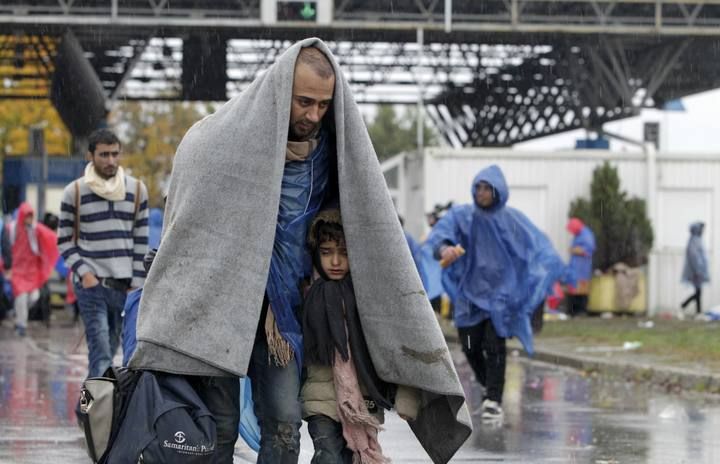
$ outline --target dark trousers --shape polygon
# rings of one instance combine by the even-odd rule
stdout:
[[[568,306],[567,311],[568,315],[573,316],[584,315],[587,313],[588,295],[568,295],[567,300]]]
[[[699,314],[702,312],[701,307],[701,287],[695,287],[695,292],[686,299],[681,305],[683,309],[687,306],[693,301],[697,302],[696,303],[696,313]]]
[[[539,334],[542,330],[544,323],[544,315],[545,303],[543,300],[539,305],[534,311],[531,318],[531,325],[533,334]]]
[[[299,456],[300,444],[301,406],[299,400],[300,379],[294,358],[286,367],[277,366],[268,357],[267,343],[264,336],[257,336],[253,350],[248,375],[252,380],[252,387],[254,410],[261,428],[261,441],[257,464],[297,464]],[[238,434],[240,411],[239,397],[240,393],[239,379],[235,377],[189,377],[189,381],[216,420],[217,444],[216,457],[211,464],[232,464],[235,444]]]
[[[314,447],[314,454],[310,464],[352,464],[353,460],[353,452],[347,448],[347,444],[343,434],[342,425],[334,420],[324,415],[315,415],[307,418],[309,432],[313,441]]]
[[[477,380],[486,388],[485,398],[501,403],[504,389],[506,364],[506,339],[498,336],[490,318],[477,325],[469,327],[458,328],[459,336],[462,345],[462,349],[466,356],[470,365],[474,372]]]
[[[239,434],[240,406],[239,400],[240,392],[239,377],[196,377],[186,377],[215,419],[217,439],[216,450],[211,464],[232,464],[235,444]]]

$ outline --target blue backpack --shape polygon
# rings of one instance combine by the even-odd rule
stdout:
[[[252,389],[249,377],[242,377],[240,381],[240,418],[239,433],[251,449],[258,451],[260,447],[260,426],[254,412],[254,405],[252,397]],[[129,360],[134,352],[137,343],[136,338],[136,333],[137,315],[142,292],[142,287],[129,293],[126,300],[124,311],[122,334],[123,362],[123,366],[127,366]]]
[[[141,462],[145,464],[205,464],[214,458],[216,444],[216,429],[215,420],[193,388],[183,376],[172,375],[143,371],[138,380],[127,406],[127,410],[114,440],[110,445],[106,460],[106,464],[124,464]]]

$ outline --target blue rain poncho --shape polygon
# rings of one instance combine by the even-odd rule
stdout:
[[[428,299],[432,300],[441,296],[444,292],[442,281],[443,272],[439,262],[435,259],[434,259],[432,247],[425,243],[421,246],[420,253],[420,274],[422,282],[428,297]]]
[[[702,241],[702,232],[705,225],[701,222],[695,222],[690,227],[691,235],[686,248],[686,253],[682,277],[683,282],[689,283],[696,287],[700,287],[704,283],[709,282],[709,275],[707,257]]]
[[[533,354],[533,344],[530,318],[533,312],[551,292],[553,283],[559,279],[568,280],[566,268],[547,237],[520,211],[506,206],[509,196],[509,190],[502,172],[498,166],[493,165],[480,171],[473,181],[471,192],[473,203],[454,207],[436,224],[427,240],[438,257],[442,246],[460,244],[465,248],[466,253],[443,271],[443,286],[454,304],[454,322],[457,327],[474,326],[489,317],[498,335],[505,338],[518,337],[527,352]],[[492,186],[496,201],[491,207],[485,209],[474,203],[475,192],[480,182],[485,182]]]
[[[163,210],[156,208],[150,208],[148,218],[148,249],[157,249],[159,246],[163,224]]]
[[[405,237],[409,247],[415,264],[427,295],[428,299],[432,300],[442,295],[443,292],[441,280],[442,276],[442,271],[438,261],[434,259],[431,247],[419,243],[409,234],[405,231]]]
[[[303,355],[302,331],[295,312],[301,307],[302,301],[300,290],[301,280],[309,275],[311,266],[306,249],[306,237],[308,228],[323,202],[329,174],[329,145],[327,131],[322,131],[318,145],[306,162],[291,161],[285,164],[282,183],[278,217],[266,291],[280,334],[292,346],[299,373],[302,369]]]
[[[584,225],[580,231],[573,239],[571,248],[581,247],[586,255],[580,255],[572,254],[570,260],[569,266],[572,270],[577,281],[591,279],[593,270],[592,265],[592,256],[596,248],[595,236],[588,226]]]

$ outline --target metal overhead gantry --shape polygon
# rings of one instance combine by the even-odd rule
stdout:
[[[503,146],[576,128],[600,129],[603,123],[637,114],[644,107],[661,107],[669,100],[718,87],[720,38],[720,0],[481,0],[318,0],[306,2],[274,0],[35,0],[31,1],[5,0],[0,7],[0,98],[52,98],[66,122],[88,113],[72,131],[80,134],[96,123],[116,99],[223,100],[240,92],[293,41],[310,36],[321,36],[332,47],[360,103],[414,104],[420,94],[430,118],[452,145]],[[90,95],[90,102],[80,112],[74,102]]]

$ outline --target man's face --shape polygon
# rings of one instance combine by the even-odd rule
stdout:
[[[290,120],[291,139],[299,141],[305,140],[315,131],[323,117],[329,108],[332,101],[335,83],[335,76],[323,80],[311,67],[303,63],[298,63],[295,69],[292,97]]]
[[[32,225],[34,218],[34,214],[32,213],[28,213],[24,218],[24,223],[27,227],[28,226]]]
[[[475,195],[475,201],[480,207],[484,208],[488,208],[492,206],[495,201],[493,194],[493,189],[491,185],[485,182],[480,182],[476,188]]]
[[[91,161],[97,174],[104,179],[108,179],[113,177],[116,175],[119,164],[120,148],[120,144],[104,144],[100,143],[97,144],[93,153],[90,153]]]
[[[319,247],[320,263],[323,270],[331,280],[341,280],[346,276],[349,271],[349,265],[347,253],[347,249],[344,243],[338,244],[335,240],[322,242]]]

